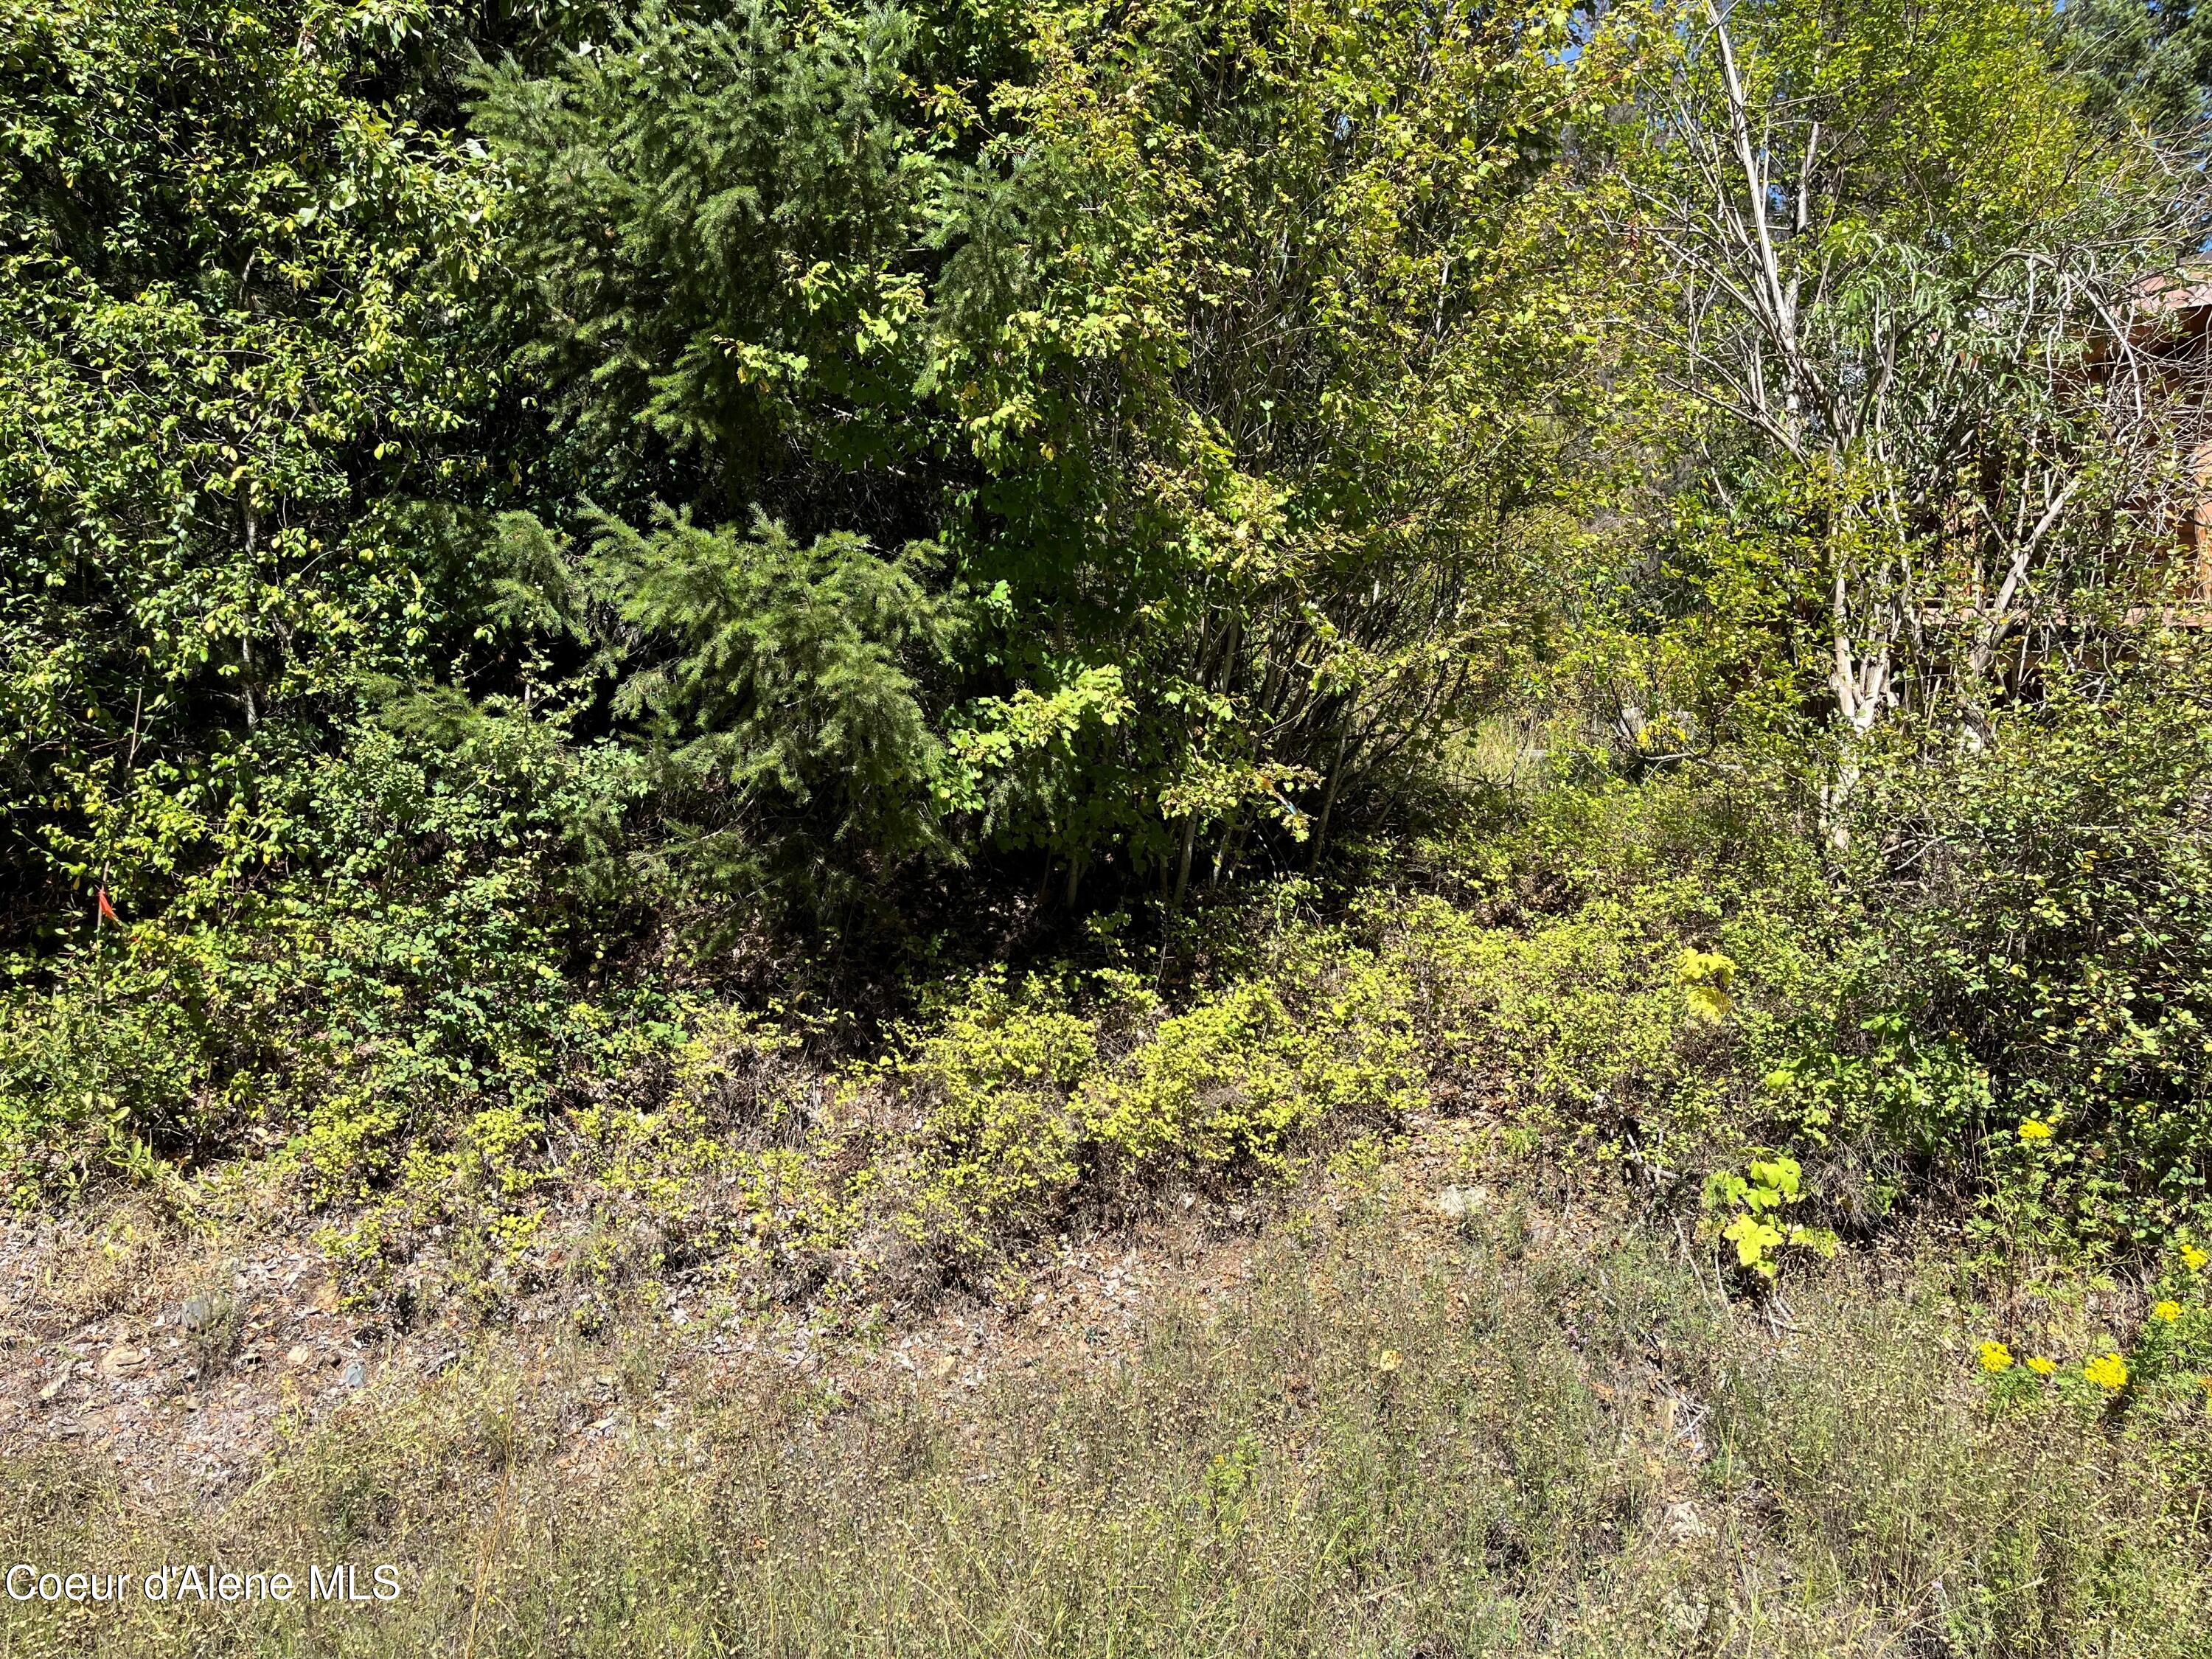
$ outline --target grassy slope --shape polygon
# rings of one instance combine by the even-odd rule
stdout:
[[[281,1436],[262,1480],[217,1505],[138,1490],[93,1450],[46,1449],[9,1462],[0,1498],[0,1556],[54,1566],[137,1571],[164,1561],[397,1563],[405,1591],[386,1608],[0,1608],[0,1653],[923,1654],[2191,1654],[2211,1652],[2212,1556],[2192,1506],[2203,1419],[2087,1419],[2055,1402],[1992,1419],[1972,1370],[1976,1320],[1928,1272],[1862,1258],[1798,1283],[1785,1316],[1725,1304],[1665,1236],[1483,1176],[1498,1194],[1459,1224],[1437,1213],[1437,1186],[1470,1173],[1462,1127],[1431,1122],[1380,1173],[1342,1173],[1251,1230],[1190,1232],[1129,1273],[1153,1287],[1125,1322],[1039,1296],[1012,1322],[914,1354],[915,1317],[705,1366],[665,1322],[635,1314],[594,1342],[495,1340],[433,1382],[396,1369],[338,1413]]]

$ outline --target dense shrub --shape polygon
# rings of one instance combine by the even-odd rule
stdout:
[[[609,946],[593,874],[631,781],[620,755],[567,746],[558,731],[516,710],[410,707],[358,729],[345,752],[319,763],[285,807],[281,838],[289,854],[252,870],[250,884],[227,868],[199,878],[161,915],[102,923],[67,955],[42,963],[18,957],[0,1030],[0,1156],[19,1194],[65,1187],[93,1171],[282,1149],[301,1165],[315,1193],[339,1196],[386,1175],[409,1142],[490,1109],[535,1115],[567,1069],[599,1048],[610,1021],[590,983]]]
[[[2150,1248],[2176,1226],[2212,1224],[2205,1180],[2212,1166],[2212,711],[2202,662],[2191,652],[1997,720],[1985,741],[1892,758],[1873,769],[1853,820],[1857,843],[1846,890],[1862,929],[1839,962],[1841,1030],[1831,1032],[1823,1086],[1877,1122],[1947,1178],[1990,1196],[1988,1221],[2008,1231]]]
[[[905,1225],[915,1236],[941,1247],[972,1253],[990,1248],[995,1236],[1056,1217],[1083,1175],[1087,1134],[1074,1095],[1098,1066],[1099,1024],[1071,1010],[1065,992],[1034,980],[1016,992],[1000,973],[986,972],[895,1069],[913,1109],[911,1195],[906,1200]]]
[[[992,1252],[1065,1215],[1079,1201],[1097,1210],[1140,1197],[1166,1178],[1285,1178],[1315,1153],[1393,1127],[1425,1096],[1402,981],[1369,955],[1304,936],[1270,974],[1235,979],[1173,1014],[1133,975],[1110,969],[1082,990],[1033,978],[1016,992],[995,971],[981,975],[893,1067],[912,1126],[889,1150],[887,1176],[902,1231],[934,1252],[957,1258]]]
[[[489,625],[481,544],[420,501],[470,501],[490,487],[494,463],[478,440],[498,377],[464,296],[485,255],[483,165],[363,94],[387,47],[424,21],[416,6],[337,10],[283,0],[240,5],[165,0],[162,4],[18,5],[0,20],[0,946],[64,945],[70,898],[96,884],[147,905],[168,896],[178,877],[264,843],[273,804],[301,787],[362,675],[434,673]]]

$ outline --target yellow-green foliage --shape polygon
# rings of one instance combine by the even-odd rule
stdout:
[[[1771,1281],[1778,1273],[1778,1253],[1786,1248],[1809,1249],[1826,1257],[1835,1254],[1839,1242],[1832,1231],[1784,1220],[1781,1211],[1802,1200],[1802,1165],[1786,1155],[1771,1154],[1749,1159],[1743,1175],[1723,1169],[1708,1176],[1704,1197],[1708,1214],[1705,1231],[1734,1243],[1738,1265]]]
[[[640,1050],[637,1076],[605,1079],[588,1103],[542,1117],[492,1109],[408,1150],[392,1183],[325,1241],[364,1292],[378,1290],[421,1239],[437,1236],[474,1292],[494,1294],[544,1240],[550,1206],[583,1198],[603,1237],[568,1270],[664,1266],[672,1252],[720,1261],[732,1273],[793,1266],[799,1255],[838,1250],[863,1274],[891,1240],[942,1261],[977,1261],[1033,1237],[1080,1204],[1112,1205],[1175,1173],[1284,1179],[1307,1157],[1387,1126],[1423,1097],[1408,987],[1400,973],[1340,938],[1291,929],[1270,962],[1170,1015],[1148,985],[1124,969],[1012,979],[995,967],[928,1003],[887,1059],[826,1073],[804,1060],[802,1032],[774,1019],[726,1008],[685,1006],[685,1028],[656,1051]]]
[[[1723,978],[1717,953],[1682,952],[1650,919],[1612,899],[1595,900],[1565,918],[1525,932],[1487,926],[1440,899],[1382,901],[1377,918],[1386,936],[1385,958],[1419,988],[1421,1012],[1442,1060],[1458,1064],[1472,1086],[1493,1103],[1571,1130],[1587,1125],[1607,1133],[1624,1119],[1686,1135],[1711,1128],[1731,1085],[1728,1068],[1709,1063],[1711,1045],[1724,1042],[1733,963]]]
[[[753,1255],[836,1247],[847,1239],[855,1221],[854,1182],[861,1175],[830,1129],[817,1125],[808,1102],[821,1085],[803,1061],[804,1026],[788,1027],[748,1011],[718,1007],[695,1017],[689,1038],[676,1050],[670,1094],[654,1110],[616,1106],[579,1115],[579,1151],[610,1194],[676,1231],[706,1231],[699,1243]]]
[[[1000,966],[938,988],[882,1056],[828,1067],[809,1054],[808,1022],[676,999],[672,1026],[603,1036],[605,1051],[627,1042],[628,1070],[593,1080],[583,1102],[530,1114],[503,1103],[409,1144],[395,1176],[334,1243],[369,1282],[430,1235],[483,1281],[554,1249],[543,1223],[561,1210],[588,1209],[611,1264],[718,1260],[736,1277],[788,1270],[860,1278],[910,1255],[971,1267],[1091,1212],[1140,1203],[1165,1180],[1282,1180],[1366,1137],[1387,1133],[1442,1082],[1449,1105],[1500,1111],[1560,1158],[1626,1156],[1668,1181],[1735,1158],[1755,1140],[1787,1144],[1760,1116],[1757,1059],[1769,1042],[1777,957],[1750,909],[1727,922],[1703,916],[1692,887],[1593,900],[1560,919],[1526,928],[1495,927],[1443,899],[1376,892],[1353,906],[1348,927],[1304,920],[1311,890],[1288,883],[1266,903],[1216,919],[1213,982],[1172,1006],[1128,966],[1014,975]]]
[[[504,1106],[480,1112],[445,1138],[413,1144],[390,1184],[323,1241],[362,1292],[380,1289],[393,1260],[427,1234],[441,1237],[461,1290],[478,1298],[495,1297],[541,1235],[541,1224],[553,1205],[586,1196],[599,1231],[572,1267],[587,1280],[634,1267],[656,1271],[672,1254],[719,1257],[731,1268],[789,1260],[793,1252],[835,1249],[848,1239],[873,1175],[843,1142],[844,1126],[809,1113],[809,1096],[822,1082],[804,1063],[805,1027],[739,1009],[686,1005],[684,1031],[639,1037],[631,1056],[642,1073],[665,1066],[665,1084],[620,1074],[599,1083],[596,1099],[538,1121]]]
[[[1316,1121],[1327,1108],[1305,1085],[1304,1061],[1310,1048],[1272,986],[1246,982],[1162,1024],[1120,1075],[1097,1079],[1087,1099],[1099,1137],[1131,1163],[1141,1164],[1177,1150],[1200,1164],[1219,1164],[1242,1152],[1262,1166],[1279,1164],[1284,1147]]]
[[[587,1104],[540,1117],[489,1111],[409,1155],[394,1189],[361,1222],[349,1252],[365,1264],[397,1231],[469,1235],[479,1261],[514,1260],[532,1245],[547,1198],[586,1193],[595,1217],[617,1216],[648,1243],[627,1248],[630,1259],[659,1259],[669,1247],[757,1267],[790,1266],[801,1253],[839,1252],[840,1273],[913,1249],[941,1262],[976,1263],[1061,1225],[1077,1211],[1123,1206],[1171,1178],[1280,1180],[1426,1103],[1431,1078],[1458,1081],[1457,1104],[1503,1108],[1529,1130],[1605,1154],[1626,1151],[1663,1172],[1691,1169],[1756,1139],[1744,1060],[1759,1030],[1758,939],[1714,927],[1723,951],[1686,947],[1680,890],[1633,905],[1607,897],[1529,931],[1492,927],[1440,899],[1378,894],[1355,908],[1354,932],[1298,919],[1303,890],[1285,889],[1242,945],[1224,925],[1219,980],[1175,1009],[1127,968],[1012,975],[998,967],[941,989],[898,1036],[890,1056],[825,1072],[805,1058],[803,1031],[783,1018],[689,1004],[678,1036],[638,1058],[642,1081],[609,1080]]]
[[[890,1146],[901,1231],[939,1251],[972,1255],[1054,1218],[1091,1178],[1101,1200],[1174,1171],[1227,1170],[1283,1178],[1327,1136],[1385,1125],[1423,1097],[1407,991],[1402,979],[1372,957],[1334,939],[1329,950],[1296,953],[1265,976],[1238,980],[1182,1012],[1160,1018],[1157,999],[1126,975],[1103,975],[1079,1011],[1071,987],[1032,977],[1015,990],[999,972],[986,972],[890,1072],[910,1117]]]
[[[967,997],[891,1071],[915,1111],[907,1152],[912,1160],[915,1191],[902,1220],[910,1235],[981,1249],[995,1227],[1050,1209],[1079,1179],[1085,1127],[1070,1102],[1073,1092],[1097,1064],[1098,1025],[1065,1006],[1065,993],[1035,978],[1013,991],[996,970],[977,976]]]
[[[1248,981],[1160,1024],[1151,1040],[1116,1073],[1096,1080],[1086,1101],[1099,1138],[1131,1165],[1141,1166],[1169,1155],[1213,1168],[1238,1163],[1275,1176],[1287,1174],[1293,1153],[1325,1120],[1370,1121],[1404,1111],[1423,1097],[1404,982],[1370,957],[1350,963],[1327,986],[1312,987],[1296,1012],[1275,985]]]
[[[1726,1019],[1733,1006],[1732,988],[1737,964],[1726,954],[1692,949],[1685,950],[1677,960],[1677,977],[1683,987],[1691,1015],[1713,1024]]]

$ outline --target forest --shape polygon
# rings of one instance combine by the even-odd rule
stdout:
[[[191,1654],[2212,1656],[2212,17],[2185,0],[0,0],[0,1654]],[[244,1576],[352,1562],[403,1587],[364,1604],[76,1594],[69,1584],[188,1560]]]

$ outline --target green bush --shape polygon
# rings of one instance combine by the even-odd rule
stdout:
[[[633,775],[612,750],[569,748],[559,731],[515,710],[407,704],[319,763],[271,830],[268,859],[198,878],[161,916],[106,924],[58,961],[15,960],[0,1042],[0,1162],[19,1196],[67,1186],[99,1170],[283,1151],[321,1198],[355,1195],[390,1175],[405,1147],[489,1111],[539,1115],[567,1072],[604,1049],[611,1020],[588,986],[606,951],[599,872]]]
[[[1278,1177],[1287,1175],[1325,1133],[1334,1141],[1387,1131],[1427,1098],[1407,985],[1385,960],[1354,945],[1338,930],[1294,923],[1285,931],[1276,962],[1158,1022],[1146,1042],[1091,1087],[1085,1104],[1099,1139],[1132,1170],[1164,1166]]]
[[[2068,689],[2045,709],[2021,708],[1997,720],[1984,743],[1884,755],[1867,772],[1840,888],[1853,930],[1838,951],[1829,1022],[1783,1081],[1801,1099],[1831,1098],[1876,1127],[1943,1186],[1979,1200],[1990,1234],[2152,1250],[2176,1228],[2211,1224],[2212,1123],[2202,1104],[2212,1092],[2212,684],[2192,657],[2144,664],[2094,694]]]
[[[906,1152],[916,1165],[904,1225],[915,1236],[962,1252],[980,1252],[1005,1235],[1055,1216],[1081,1177],[1087,1130],[1073,1096],[1098,1063],[1098,1024],[1070,1011],[1055,989],[1032,979],[1018,992],[1008,988],[1003,972],[986,972],[894,1070],[914,1116]]]
[[[1609,898],[1595,900],[1559,918],[1522,929],[1486,926],[1466,911],[1434,898],[1387,899],[1374,905],[1372,921],[1383,930],[1385,958],[1415,987],[1427,1054],[1451,1094],[1469,1109],[1504,1109],[1525,1128],[1608,1158],[1627,1155],[1670,1185],[1703,1173],[1710,1145],[1754,1139],[1740,1054],[1741,1031],[1703,957],[1685,971],[1685,939],[1674,909],[1682,893],[1646,893],[1636,906]]]
[[[1159,997],[1124,969],[1109,969],[1084,982],[1033,976],[1014,988],[1000,970],[987,970],[909,1036],[909,1052],[877,1074],[895,1092],[873,1108],[890,1129],[874,1148],[900,1231],[945,1257],[974,1259],[1020,1243],[1084,1202],[1098,1208],[1131,1200],[1170,1176],[1285,1179],[1315,1153],[1393,1126],[1425,1097],[1405,986],[1383,963],[1335,939],[1326,952],[1301,935],[1272,970],[1236,978],[1176,1013],[1164,1013]],[[843,1133],[832,1121],[817,1146]]]

